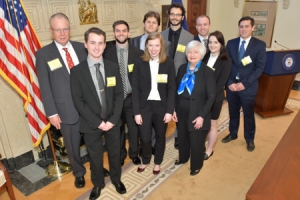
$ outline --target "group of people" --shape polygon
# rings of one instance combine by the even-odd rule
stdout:
[[[224,98],[224,86],[229,106],[230,119],[229,134],[221,141],[225,143],[236,139],[239,126],[240,108],[243,107],[245,128],[244,132],[248,151],[254,151],[255,118],[253,108],[259,77],[263,70],[265,61],[265,43],[251,36],[254,26],[254,20],[250,17],[242,17],[238,24],[240,37],[229,41],[226,47],[223,35],[219,30],[209,33],[210,21],[208,16],[202,15],[197,18],[196,27],[199,34],[195,37],[180,26],[186,13],[182,4],[173,3],[169,8],[170,27],[161,33],[157,32],[160,24],[160,15],[153,11],[146,13],[143,20],[145,33],[129,40],[129,24],[123,20],[115,21],[112,26],[116,44],[106,50],[106,33],[101,29],[94,27],[87,30],[84,35],[84,44],[70,40],[70,25],[68,17],[62,13],[56,13],[49,18],[50,28],[54,41],[36,52],[36,67],[45,111],[51,124],[61,131],[75,178],[75,187],[80,188],[85,186],[84,176],[86,172],[80,157],[79,147],[80,143],[80,131],[83,135],[90,160],[91,180],[94,186],[90,194],[90,199],[97,199],[105,186],[104,177],[109,175],[112,183],[120,194],[126,193],[126,188],[121,179],[121,168],[127,155],[125,144],[125,124],[128,128],[129,156],[134,164],[138,165],[137,172],[142,173],[150,163],[153,153],[154,161],[153,175],[159,174],[165,151],[167,125],[172,120],[176,122],[175,140],[174,147],[179,150],[179,159],[175,161],[175,165],[185,164],[190,158],[190,175],[193,176],[199,173],[203,165],[203,161],[213,155],[213,149],[218,137],[217,123]],[[108,154],[110,171],[103,168],[103,136]],[[208,148],[204,147],[208,137]]]

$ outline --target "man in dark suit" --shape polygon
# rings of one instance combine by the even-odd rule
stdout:
[[[199,34],[195,36],[194,39],[195,40],[199,41],[204,44],[205,47],[207,48],[208,39],[210,27],[211,26],[210,22],[210,18],[206,15],[201,15],[197,17],[196,22],[196,29],[198,33]]]
[[[255,149],[254,139],[255,133],[254,103],[258,88],[258,79],[263,72],[266,60],[266,46],[264,42],[251,36],[254,29],[254,19],[248,16],[245,16],[239,20],[238,24],[239,28],[240,37],[228,41],[226,49],[229,56],[232,60],[232,67],[230,76],[227,85],[226,93],[229,106],[230,123],[229,128],[230,134],[221,140],[224,143],[237,139],[240,119],[240,108],[243,107],[244,121],[244,136],[247,143],[247,150],[251,152]]]
[[[50,30],[54,40],[51,44],[45,46],[38,51],[36,55],[36,66],[40,87],[42,99],[46,114],[51,124],[58,129],[59,129],[62,134],[67,151],[68,157],[73,169],[73,174],[75,177],[75,185],[77,188],[81,188],[85,186],[85,182],[84,177],[86,170],[81,160],[80,153],[80,142],[81,138],[79,130],[79,115],[72,101],[70,86],[70,69],[86,58],[87,53],[82,43],[69,41],[70,33],[70,26],[68,17],[62,13],[56,13],[50,17]]]
[[[93,27],[86,31],[84,35],[85,41],[85,46],[88,52],[88,58],[82,62],[71,70],[70,85],[71,83],[71,92],[74,104],[80,115],[80,130],[84,135],[87,150],[90,156],[91,178],[94,187],[91,192],[90,199],[96,199],[100,196],[101,190],[105,186],[103,172],[103,150],[102,135],[104,135],[107,149],[110,169],[110,176],[112,184],[115,186],[118,193],[122,194],[126,193],[126,189],[121,180],[120,147],[120,119],[123,106],[124,97],[123,92],[122,82],[118,65],[110,61],[103,59],[102,55],[106,46],[106,34],[101,29]]]
[[[139,136],[138,127],[134,120],[132,104],[132,86],[132,73],[134,66],[134,62],[135,58],[140,57],[143,53],[143,51],[133,46],[128,43],[129,31],[129,27],[128,23],[122,20],[119,20],[113,23],[113,33],[116,40],[116,45],[106,50],[103,58],[114,62],[119,65],[123,85],[124,95],[124,102],[122,114],[121,119],[122,119],[121,134],[121,166],[125,165],[124,164],[124,160],[127,156],[127,152],[125,144],[125,124],[127,124],[128,131],[129,151],[129,156],[134,164],[137,165],[141,164],[141,160],[138,156],[140,147],[139,144]]]
[[[162,37],[163,36],[164,40],[168,42],[170,46],[168,55],[174,60],[175,70],[176,75],[179,68],[182,64],[187,63],[187,58],[185,53],[185,49],[187,44],[194,39],[194,36],[190,33],[186,31],[182,28],[181,24],[184,18],[186,12],[182,4],[174,3],[169,7],[168,11],[170,23],[170,28],[167,29],[161,32]],[[178,150],[177,130],[175,130],[175,138],[174,147]]]

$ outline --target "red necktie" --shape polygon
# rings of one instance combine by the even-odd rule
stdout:
[[[62,48],[66,53],[66,58],[68,65],[69,69],[71,69],[74,65],[73,61],[71,57],[70,53],[69,53],[67,48]]]

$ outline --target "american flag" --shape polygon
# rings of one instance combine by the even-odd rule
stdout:
[[[34,64],[36,51],[41,48],[40,44],[24,10],[24,6],[20,0],[0,0],[0,74],[20,95],[22,97],[26,114],[28,119],[30,132],[33,140],[34,146],[38,146],[42,138],[42,136],[50,126],[50,125],[47,119],[41,99],[38,81],[36,71]]]

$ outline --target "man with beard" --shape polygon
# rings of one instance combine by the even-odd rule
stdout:
[[[122,121],[121,130],[121,165],[124,166],[124,161],[127,155],[127,151],[125,145],[125,124],[127,124],[128,131],[129,151],[129,156],[134,164],[137,165],[141,164],[141,160],[138,156],[139,150],[139,136],[137,124],[135,122],[133,117],[132,96],[131,97],[132,90],[131,86],[132,82],[132,73],[134,66],[134,60],[143,54],[143,51],[133,46],[128,43],[129,31],[129,27],[128,23],[122,20],[119,20],[113,23],[113,33],[116,40],[116,45],[108,49],[105,53],[104,58],[113,62],[119,64],[119,67],[123,85],[124,97],[124,103],[121,117]]]
[[[167,29],[161,32],[162,37],[163,36],[164,40],[166,40],[170,42],[169,55],[170,56],[174,59],[175,69],[176,75],[179,68],[182,64],[187,63],[187,57],[186,59],[185,49],[187,44],[194,39],[194,36],[190,33],[186,31],[182,28],[181,24],[184,18],[186,12],[182,4],[176,3],[172,3],[168,10],[168,11],[170,22],[170,28]],[[175,141],[174,146],[177,150],[178,148],[177,131],[177,129],[175,132]]]
[[[206,15],[201,15],[197,17],[196,22],[196,29],[198,33],[198,35],[196,35],[194,39],[199,41],[204,44],[205,47],[207,48],[208,39],[210,26],[210,18]]]

